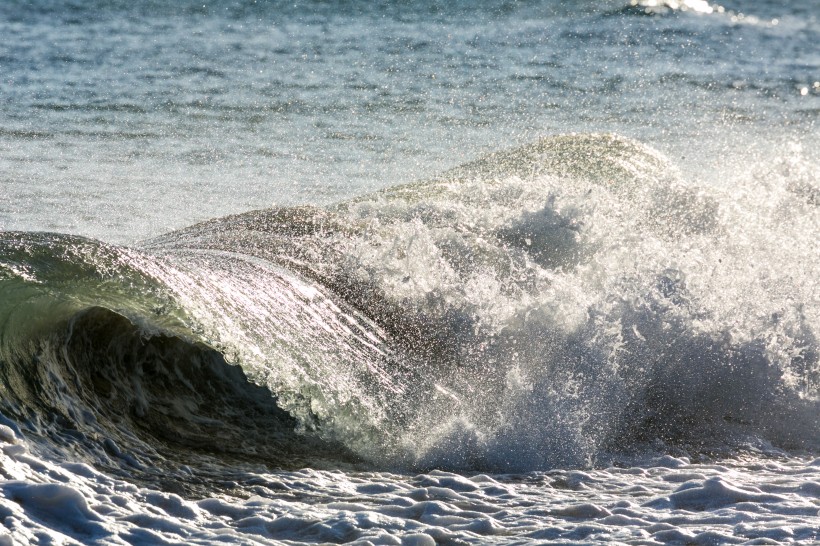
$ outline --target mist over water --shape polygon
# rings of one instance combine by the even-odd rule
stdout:
[[[6,2],[0,9],[0,109],[0,518],[2,543],[349,543],[388,544],[562,542],[646,544],[812,542],[817,536],[820,433],[820,193],[818,12],[812,3],[635,2],[379,3],[185,2]]]

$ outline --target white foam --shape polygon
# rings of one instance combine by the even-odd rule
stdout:
[[[459,542],[503,543],[539,540],[576,541],[593,544],[644,542],[650,540],[660,544],[809,543],[819,541],[820,466],[814,460],[795,457],[775,461],[764,459],[724,460],[719,464],[671,464],[668,458],[649,460],[637,467],[503,475],[466,475],[436,471],[415,475],[359,472],[308,471],[249,474],[247,478],[270,486],[254,489],[258,495],[246,498],[221,495],[190,501],[170,493],[137,487],[82,464],[47,462],[29,453],[24,440],[13,453],[0,453],[0,469],[18,477],[0,482],[0,521],[5,529],[0,544],[60,543],[149,544],[171,543],[202,544],[264,544],[334,542],[393,545]]]

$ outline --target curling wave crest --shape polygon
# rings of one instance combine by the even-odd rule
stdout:
[[[776,447],[792,451],[819,448],[820,366],[817,268],[816,232],[819,210],[797,187],[758,187],[755,199],[688,180],[657,149],[613,134],[550,136],[518,149],[494,153],[426,181],[393,188],[329,207],[276,208],[216,219],[125,249],[68,236],[14,233],[0,235],[3,335],[0,355],[6,388],[2,411],[23,424],[48,450],[83,444],[89,460],[157,481],[155,451],[176,460],[255,459],[286,467],[315,464],[508,471],[594,466],[616,458],[662,453],[694,455]]]

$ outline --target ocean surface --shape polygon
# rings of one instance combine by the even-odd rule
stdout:
[[[815,0],[708,3],[700,0],[370,2],[7,0],[0,4],[0,545],[358,544],[362,545],[569,544],[820,544],[820,4]]]

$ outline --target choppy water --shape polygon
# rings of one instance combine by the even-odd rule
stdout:
[[[8,2],[0,6],[0,398],[1,543],[81,544],[276,543],[446,544],[481,543],[767,544],[820,542],[820,282],[820,164],[817,119],[820,108],[820,15],[814,1],[722,5],[691,2],[380,3],[132,3]]]

